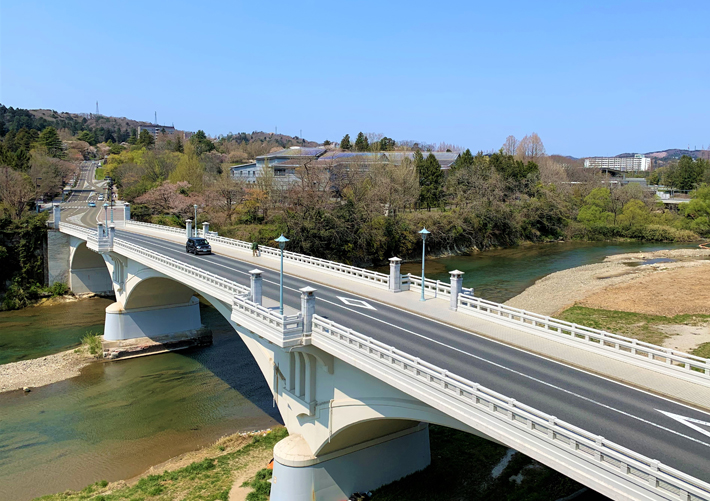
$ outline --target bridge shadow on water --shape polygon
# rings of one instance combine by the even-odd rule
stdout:
[[[280,414],[274,405],[271,392],[261,371],[249,350],[229,322],[212,306],[199,296],[200,300],[200,311],[202,323],[212,330],[213,340],[213,345],[209,347],[191,349],[175,352],[193,360],[203,366],[214,375],[257,407],[267,415],[279,423],[284,424]]]

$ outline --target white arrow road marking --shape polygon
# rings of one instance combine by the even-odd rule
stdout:
[[[704,429],[696,425],[702,425],[710,428],[710,422],[707,422],[692,418],[687,417],[656,409],[656,410],[669,417],[699,432],[700,433],[710,437],[710,430]]]
[[[366,302],[362,300],[355,299],[337,296],[344,304],[355,307],[359,307],[374,310],[376,310],[376,308]]]

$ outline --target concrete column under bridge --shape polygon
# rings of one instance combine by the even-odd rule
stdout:
[[[292,435],[281,441],[274,448],[274,467],[270,500],[277,501],[343,500],[348,498],[352,493],[371,490],[426,468],[430,463],[430,450],[428,425],[424,423],[406,423],[403,429],[338,450],[316,456],[311,453],[308,445],[300,435]]]

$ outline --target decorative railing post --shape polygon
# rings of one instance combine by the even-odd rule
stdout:
[[[130,205],[128,202],[124,202],[124,221],[129,221],[131,217],[130,210]]]
[[[389,258],[390,263],[389,286],[389,290],[393,292],[399,292],[402,290],[401,285],[401,275],[400,273],[401,259],[397,257]]]
[[[186,237],[189,238],[193,236],[192,233],[192,220],[188,219],[187,221],[186,219]]]
[[[458,297],[462,290],[463,273],[465,273],[458,270],[454,270],[450,272],[451,297],[450,295],[450,309],[456,312],[458,305]]]
[[[315,300],[316,298],[314,292],[317,290],[309,286],[299,289],[301,293],[301,310],[303,322],[303,335],[310,335],[312,331],[313,316],[315,313]]]
[[[203,226],[202,235],[203,238],[207,238],[209,231],[209,222],[203,222]]]
[[[60,220],[60,216],[61,206],[58,204],[54,204],[53,207],[53,226],[55,230],[59,229]]]
[[[111,250],[113,249],[113,244],[115,236],[115,226],[113,223],[109,224],[108,232],[108,236],[107,243]]]
[[[262,285],[263,281],[262,276],[263,271],[258,269],[254,269],[249,271],[251,275],[250,281],[251,289],[251,301],[259,305],[262,305]]]

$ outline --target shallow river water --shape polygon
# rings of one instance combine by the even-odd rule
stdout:
[[[0,394],[0,501],[21,501],[45,494],[81,488],[100,479],[113,480],[128,478],[176,455],[208,444],[226,434],[269,427],[280,421],[261,373],[244,345],[228,323],[213,308],[202,305],[202,319],[213,329],[214,345],[206,348],[115,362],[91,364],[78,377],[36,389],[27,395],[19,391]],[[502,302],[516,295],[545,275],[563,269],[602,261],[606,255],[684,246],[638,244],[564,243],[531,246],[487,252],[473,256],[453,257],[427,261],[427,278],[448,280],[448,271],[458,269],[465,272],[464,286],[476,288],[476,295]],[[107,300],[88,300],[80,302],[0,313],[0,363],[41,356],[73,347],[88,330],[101,331]],[[402,272],[421,273],[421,263],[405,263]]]

